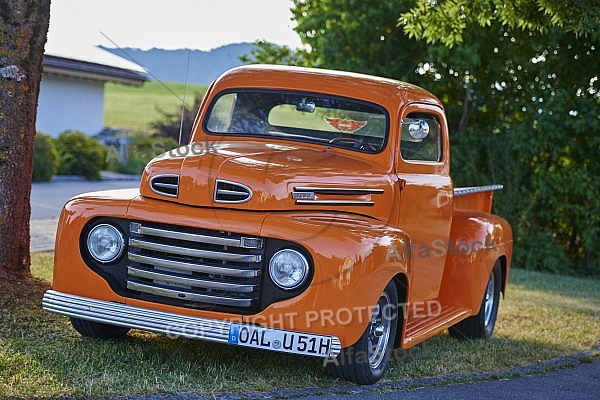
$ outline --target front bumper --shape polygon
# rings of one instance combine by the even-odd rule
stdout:
[[[42,304],[45,311],[56,313],[70,317],[118,326],[143,330],[167,335],[172,338],[181,337],[295,354],[322,357],[335,357],[341,352],[341,343],[338,337],[296,332],[285,330],[259,327],[255,325],[189,316],[99,300],[48,290],[43,297]],[[246,332],[246,341],[239,333]],[[319,346],[314,343],[326,343],[328,346]]]

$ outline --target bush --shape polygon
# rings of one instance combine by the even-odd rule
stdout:
[[[104,167],[107,153],[106,149],[99,141],[92,137],[88,136],[82,132],[69,130],[61,133],[55,141],[56,148],[59,156],[59,162],[58,173],[65,175],[78,175],[83,176],[89,180],[100,180],[100,173]]]
[[[129,141],[127,150],[127,154],[122,154],[119,148],[109,146],[107,157],[107,170],[120,173],[141,175],[146,165],[150,160],[159,155],[178,146],[177,140],[169,137],[150,137],[143,135],[136,135],[134,136],[128,136]]]
[[[35,136],[34,145],[33,181],[34,182],[46,182],[50,180],[57,170],[58,164],[58,155],[51,137],[40,132],[37,132]]]

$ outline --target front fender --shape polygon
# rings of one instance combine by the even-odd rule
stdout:
[[[63,207],[58,224],[54,258],[53,283],[53,290],[80,296],[85,296],[100,300],[120,302],[125,302],[125,299],[112,291],[105,279],[90,269],[83,260],[80,250],[80,237],[85,225],[94,218],[101,217],[110,217],[121,218],[125,216],[128,207],[133,198],[139,195],[139,191],[135,189],[123,189],[81,194],[69,200]]]
[[[314,262],[314,276],[308,288],[301,294],[291,299],[273,304],[260,313],[246,318],[248,322],[294,330],[339,336],[344,348],[358,340],[366,328],[375,305],[386,285],[398,274],[409,275],[410,259],[390,257],[390,248],[402,248],[410,241],[403,231],[369,218],[355,215],[324,213],[272,213],[264,220],[261,236],[290,240],[303,246],[310,254]]]

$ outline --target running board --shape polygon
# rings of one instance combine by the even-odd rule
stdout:
[[[467,308],[441,304],[432,300],[427,308],[409,307],[404,338],[402,345],[403,348],[409,348],[437,334],[443,330],[455,324],[469,316],[471,310]]]

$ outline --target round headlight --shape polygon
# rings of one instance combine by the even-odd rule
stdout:
[[[87,242],[87,247],[90,254],[94,259],[102,263],[108,263],[117,259],[123,251],[124,247],[124,238],[120,231],[112,225],[108,224],[99,224],[89,231]]]
[[[276,285],[287,290],[295,288],[302,284],[308,275],[309,267],[308,261],[304,255],[296,250],[288,249],[283,249],[274,254],[269,263],[269,273],[271,278]]]

